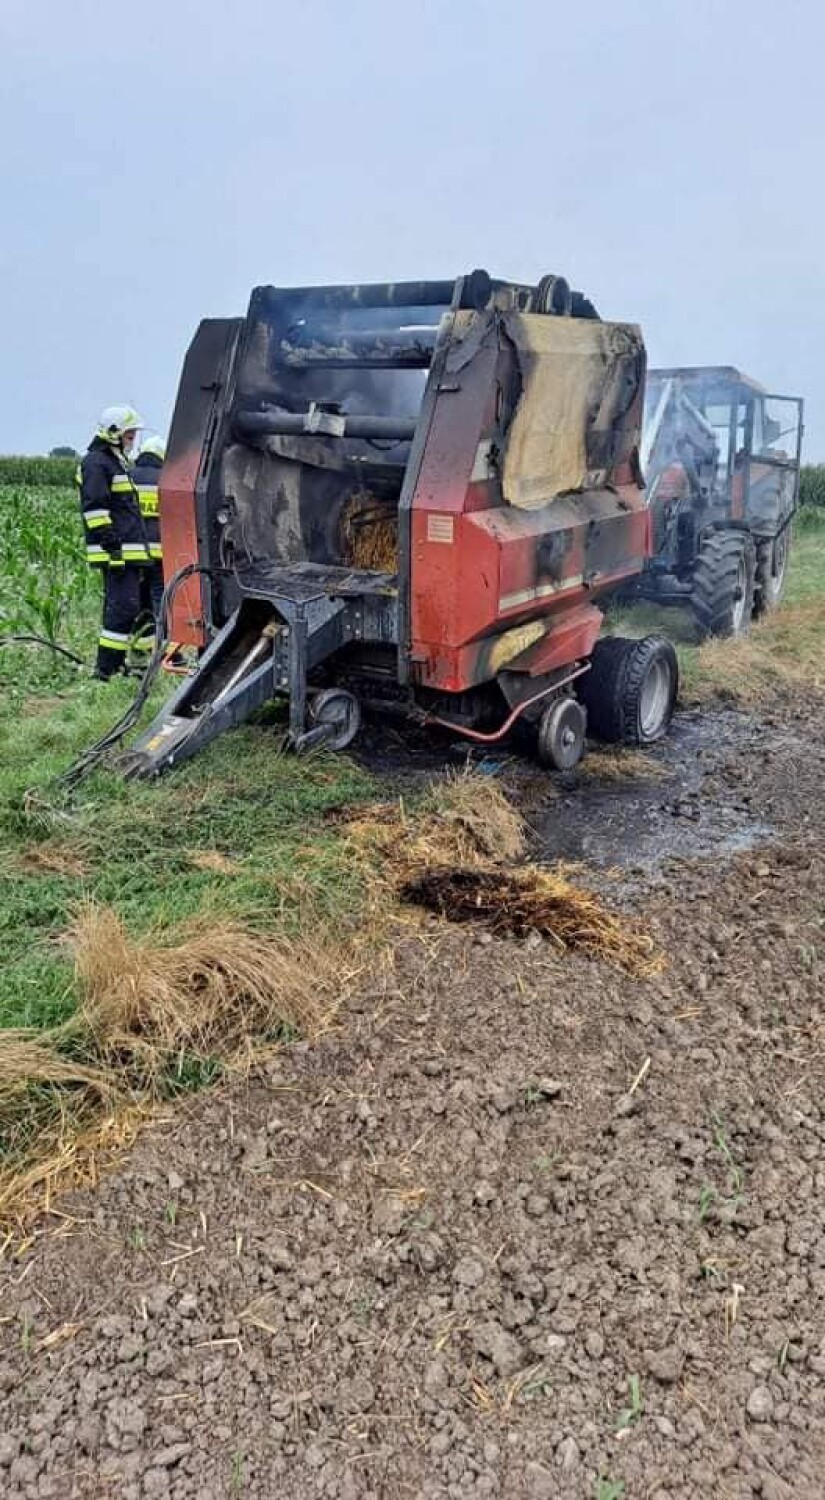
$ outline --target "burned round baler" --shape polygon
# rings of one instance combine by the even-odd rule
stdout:
[[[363,705],[438,723],[480,742],[500,741],[519,718],[535,727],[540,758],[558,767],[573,765],[583,750],[586,712],[594,731],[606,738],[653,739],[667,727],[676,691],[676,656],[664,641],[597,643],[602,621],[597,598],[640,572],[649,550],[649,526],[638,458],[646,357],[638,327],[601,321],[591,303],[559,277],[546,277],[535,287],[496,280],[477,270],[455,281],[254,290],[246,319],[202,322],[185,360],[161,483],[161,521],[167,577],[195,561],[203,569],[177,591],[170,633],[174,640],[204,649],[196,676],[183,684],[138,744],[133,765],[149,775],[192,755],[206,742],[273,698],[289,700],[289,741],[298,751],[323,742],[340,749],[353,738]]]

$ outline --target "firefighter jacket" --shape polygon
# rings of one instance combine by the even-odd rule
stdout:
[[[159,562],[162,558],[159,512],[159,480],[162,467],[162,460],[154,454],[146,452],[139,456],[132,470],[132,477],[137,492],[145,533],[145,540],[149,550],[150,559],[154,562]]]
[[[86,538],[86,554],[89,565],[118,567],[128,564],[146,564],[151,560],[135,484],[121,455],[108,443],[96,437],[76,470],[76,478],[80,493],[80,503]]]

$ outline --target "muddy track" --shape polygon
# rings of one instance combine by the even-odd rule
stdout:
[[[607,896],[639,911],[670,956],[666,975],[643,983],[534,939],[516,943],[430,924],[400,942],[394,975],[369,982],[335,1034],[316,1047],[296,1046],[246,1087],[204,1097],[146,1132],[129,1158],[93,1192],[66,1199],[35,1246],[2,1267],[0,1491],[8,1499],[119,1497],[381,1500],[498,1497],[502,1500],[751,1500],[819,1500],[825,1468],[825,1248],[823,940],[825,713],[814,709],[792,722],[758,723],[730,714],[682,720],[656,777],[609,783],[587,774],[541,795],[529,770],[492,767],[515,782],[540,852],[580,859]]]

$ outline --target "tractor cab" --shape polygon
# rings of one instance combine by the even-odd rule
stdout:
[[[772,536],[789,521],[797,503],[802,429],[802,402],[800,398],[775,395],[733,367],[702,367],[650,371],[645,406],[645,443],[646,475],[652,501],[664,471],[675,463],[687,464],[687,488],[691,489],[691,457],[705,457],[704,499],[715,519],[746,523],[755,536]],[[691,420],[703,439],[697,443],[695,433],[684,434]],[[713,451],[711,459],[706,451],[712,442]]]
[[[746,629],[751,617],[776,605],[782,592],[788,555],[791,522],[798,500],[803,404],[800,398],[774,395],[732,366],[660,369],[649,372],[646,392],[642,457],[651,521],[652,555],[635,593],[662,603],[690,604],[701,634],[737,634]]]

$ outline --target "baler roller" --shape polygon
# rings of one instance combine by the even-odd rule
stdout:
[[[431,364],[437,333],[435,328],[409,330],[401,329],[376,329],[353,332],[319,328],[316,334],[312,329],[302,330],[302,339],[281,339],[278,352],[279,362],[290,367],[343,368],[427,369]]]
[[[311,406],[306,412],[294,413],[277,408],[240,412],[235,420],[235,431],[240,438],[257,438],[267,436],[292,436],[321,435],[325,437],[376,440],[395,442],[409,441],[414,437],[417,425],[417,417],[341,414],[324,411]]]
[[[314,306],[340,310],[350,308],[369,308],[448,307],[452,304],[456,286],[455,279],[435,281],[418,281],[279,289],[278,295],[283,305],[288,303],[293,299],[298,303],[306,302]],[[462,279],[460,307],[480,311],[488,306],[493,291],[493,283],[487,271],[477,269]]]

